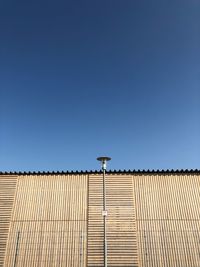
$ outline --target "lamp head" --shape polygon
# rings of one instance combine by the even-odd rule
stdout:
[[[96,159],[102,163],[102,170],[106,170],[107,161],[110,161],[111,159],[112,158],[105,156],[101,156],[103,157],[99,157]]]

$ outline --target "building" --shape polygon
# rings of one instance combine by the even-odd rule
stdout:
[[[66,172],[0,173],[0,267],[44,266],[91,267],[103,267],[103,257],[104,253],[102,203],[103,199],[102,180],[102,171],[81,171],[79,172]],[[165,266],[182,267],[200,267],[200,170],[154,171],[128,171],[110,171],[106,173],[107,225],[107,234],[108,244],[107,249],[108,267],[161,267]]]

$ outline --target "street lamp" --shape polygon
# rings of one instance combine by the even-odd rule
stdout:
[[[106,218],[107,214],[106,205],[106,191],[105,174],[107,165],[107,161],[111,160],[111,158],[109,157],[98,157],[97,160],[101,162],[102,166],[103,176],[103,208],[102,215],[104,219],[103,221],[104,223],[104,267],[107,267],[107,245],[106,228]]]

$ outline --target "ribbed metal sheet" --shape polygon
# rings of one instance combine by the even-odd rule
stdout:
[[[160,267],[164,266],[183,267],[200,267],[200,176],[194,175],[142,175],[134,177],[136,200],[138,238],[140,265],[142,267]]]
[[[36,266],[62,266],[75,267],[79,266],[86,267],[87,222],[87,176],[82,175],[74,176],[58,176],[20,176],[18,186],[14,208],[13,216],[12,216],[6,256],[5,263],[5,267]]]
[[[0,267],[4,266],[3,265],[6,248],[6,246],[8,235],[13,205],[17,181],[17,177],[8,175],[6,176],[0,176]]]
[[[178,174],[200,174],[200,169],[156,169],[142,169],[137,169],[139,170],[134,169],[130,170],[131,169],[127,170],[123,169],[125,170],[108,170],[107,173],[110,174],[117,174],[121,175],[126,174],[124,175],[131,174],[173,174],[171,175]],[[102,174],[102,171],[98,170],[79,170],[73,171],[74,170],[70,171],[31,171],[33,172],[27,171],[21,171],[1,172],[0,170],[0,175],[31,175],[29,176],[37,175],[35,176],[42,175],[73,175],[92,174]]]
[[[102,212],[103,206],[102,173],[83,174],[79,173],[63,174],[40,174],[28,175],[22,174],[18,176],[0,175],[0,266],[3,266],[3,259],[7,242],[4,267],[44,266],[93,267],[102,266],[103,258],[103,221]],[[107,219],[108,241],[108,267],[116,266],[161,267],[165,266],[182,267],[200,267],[200,174],[194,171],[182,173],[166,172],[108,173],[106,178],[107,192],[107,205],[108,215]]]

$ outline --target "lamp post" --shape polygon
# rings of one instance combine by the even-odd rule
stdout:
[[[98,157],[97,160],[101,162],[102,166],[103,176],[103,209],[102,214],[103,218],[104,234],[104,267],[107,267],[107,244],[106,227],[106,218],[107,214],[106,205],[106,185],[105,176],[107,164],[107,160],[108,161],[112,159],[109,157]]]

